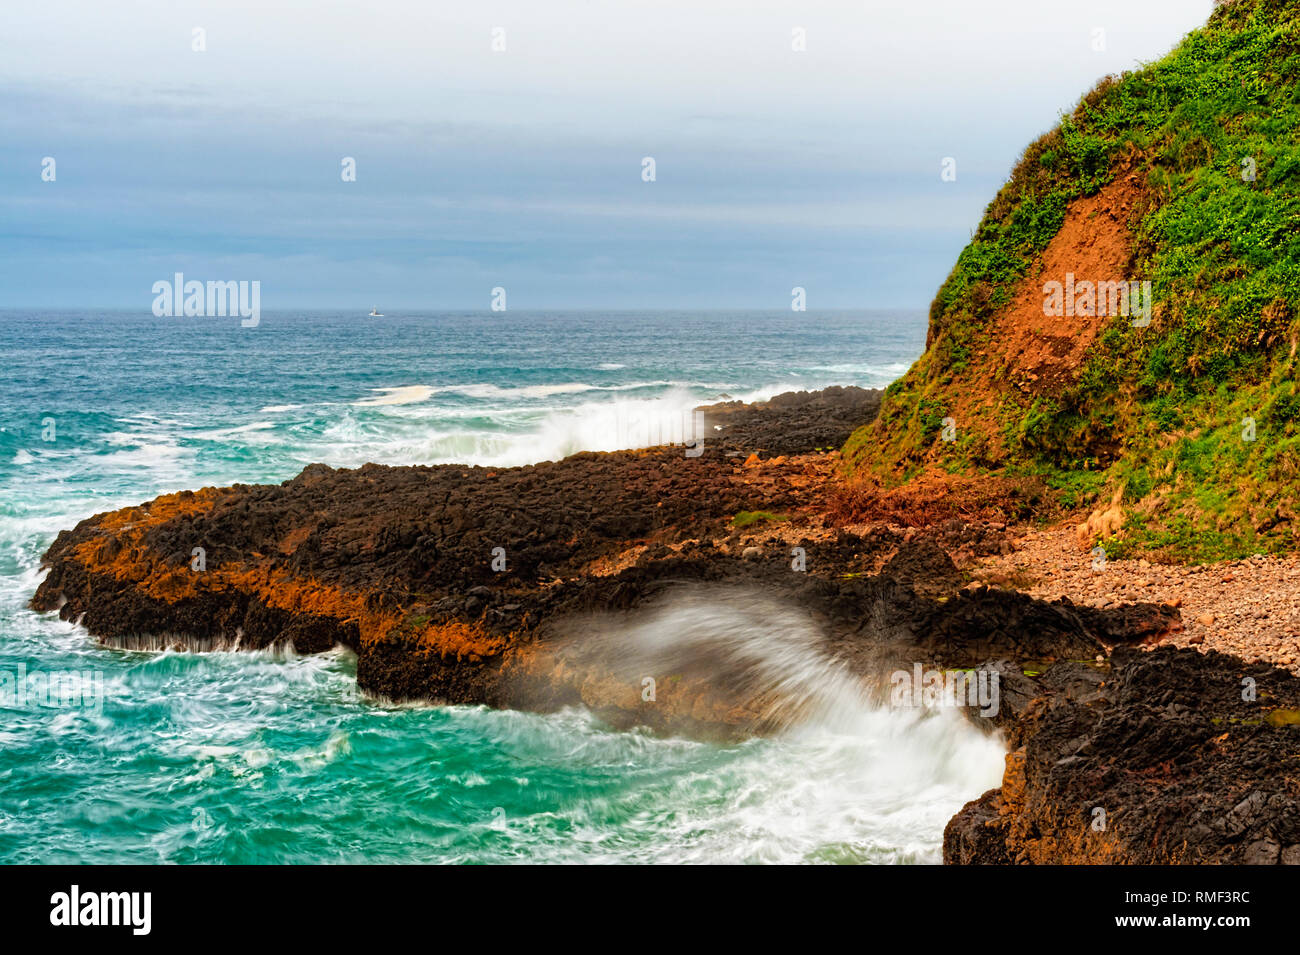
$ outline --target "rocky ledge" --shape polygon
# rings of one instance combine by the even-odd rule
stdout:
[[[359,686],[379,696],[548,710],[581,703],[614,723],[716,738],[768,731],[785,720],[782,685],[754,680],[733,654],[699,650],[659,658],[659,678],[647,693],[645,647],[628,636],[640,621],[690,600],[733,615],[716,623],[722,630],[748,620],[814,633],[817,654],[888,695],[890,674],[916,667],[997,672],[1001,705],[976,722],[1006,734],[1011,748],[1004,786],[963,808],[945,835],[949,862],[1235,860],[1294,861],[1295,736],[1293,678],[1271,668],[1189,650],[1136,651],[1182,628],[1177,609],[1147,602],[1097,608],[971,582],[949,555],[1005,554],[1013,545],[1005,525],[952,519],[922,527],[836,525],[827,502],[838,486],[836,446],[878,409],[879,392],[837,388],[782,396],[760,405],[724,404],[707,408],[704,445],[580,455],[521,468],[365,466],[351,471],[313,465],[283,485],[206,488],[91,517],[59,535],[44,558],[49,570],[31,604],[79,621],[104,642],[122,647],[261,648],[284,643],[305,654],[344,644],[356,651]],[[1254,702],[1231,702],[1246,676],[1259,688]],[[1097,806],[1106,812],[1105,829],[1092,829]]]
[[[1126,647],[1116,651],[1103,668],[1058,663],[1042,675],[1040,695],[1022,708],[1007,730],[1010,745],[1002,787],[970,803],[946,826],[943,855],[948,863],[1300,864],[1300,680],[1281,669],[1228,656],[1166,646],[1147,653]]]

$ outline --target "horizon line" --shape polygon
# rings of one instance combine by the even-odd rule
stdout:
[[[575,313],[613,313],[638,314],[650,312],[667,313],[702,313],[749,312],[803,314],[837,312],[882,312],[915,310],[926,311],[929,304],[882,306],[830,306],[796,311],[788,308],[749,306],[645,306],[639,307],[571,306],[547,306],[513,307],[497,312],[489,308],[384,306],[391,311],[382,313],[386,317],[394,317],[398,314],[479,314],[494,316],[556,312]],[[149,306],[93,305],[0,305],[0,312],[39,311],[141,313],[153,315]],[[361,312],[375,305],[339,306],[288,305],[260,309],[262,315],[290,312],[306,311],[346,313]],[[210,319],[215,316],[172,316],[176,318]]]

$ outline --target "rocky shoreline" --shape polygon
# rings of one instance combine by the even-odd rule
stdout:
[[[1141,651],[1185,632],[1181,612],[1167,601],[1116,599],[1085,605],[1076,594],[1021,592],[988,569],[1013,560],[1021,534],[999,521],[947,518],[908,528],[885,522],[847,525],[834,519],[839,445],[879,408],[880,392],[838,388],[779,396],[762,405],[711,405],[703,445],[581,455],[521,468],[365,466],[351,471],[313,465],[283,485],[206,488],[89,518],[58,537],[44,558],[49,570],[31,605],[79,621],[110,645],[259,648],[282,642],[305,654],[344,644],[355,650],[360,688],[384,697],[548,710],[581,703],[611,722],[717,739],[767,731],[781,724],[780,688],[753,685],[707,653],[678,661],[645,692],[645,663],[610,634],[674,601],[693,600],[757,615],[798,613],[820,633],[820,653],[887,693],[889,674],[914,667],[997,673],[1001,699],[995,715],[971,718],[1006,736],[1009,747],[1004,785],[968,805],[950,822],[943,847],[946,862],[1300,862],[1295,736],[1300,718],[1300,680],[1269,664],[1171,646]]]

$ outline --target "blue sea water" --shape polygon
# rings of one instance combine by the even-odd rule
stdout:
[[[265,313],[256,329],[225,318],[159,318],[143,313],[0,310],[0,685],[0,862],[937,862],[943,824],[962,803],[997,783],[1002,755],[996,742],[948,719],[862,709],[831,725],[800,725],[775,738],[722,745],[611,730],[582,710],[543,715],[468,707],[400,706],[365,698],[355,687],[355,663],[344,649],[310,658],[268,653],[145,653],[102,648],[79,626],[25,607],[40,578],[39,558],[59,531],[94,513],[183,488],[286,480],[313,461],[339,466],[457,462],[511,465],[624,446],[636,433],[627,422],[671,422],[699,402],[842,384],[882,386],[901,374],[922,349],[926,325],[922,313],[402,313],[376,318],[341,312]],[[5,692],[30,676],[81,674],[103,695],[64,706]]]

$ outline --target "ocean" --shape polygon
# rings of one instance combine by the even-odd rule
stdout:
[[[879,710],[849,702],[837,720],[795,726],[779,736],[726,745],[612,730],[581,709],[545,715],[479,708],[397,705],[367,698],[355,687],[355,662],[344,649],[325,654],[132,652],[102,648],[80,627],[25,607],[40,577],[39,558],[58,532],[88,516],[186,487],[286,481],[308,464],[529,464],[583,450],[614,450],[673,426],[692,405],[842,384],[880,388],[899,376],[924,348],[925,315],[918,312],[436,313],[265,312],[257,328],[243,328],[237,318],[164,318],[145,312],[0,310],[0,657],[0,863],[610,862],[631,863],[938,863],[943,825],[962,804],[999,783],[1001,745],[949,715]],[[99,689],[72,704],[15,689],[70,676]]]

